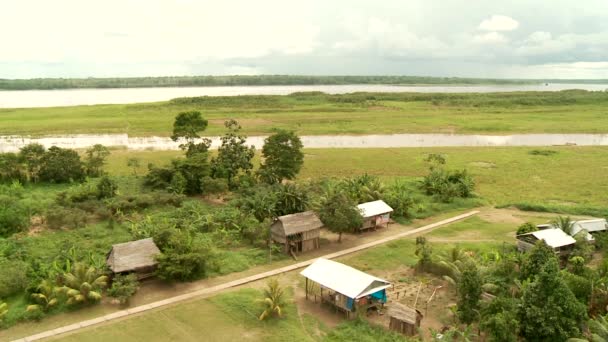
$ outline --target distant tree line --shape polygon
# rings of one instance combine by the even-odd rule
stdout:
[[[231,76],[177,76],[155,77],[109,78],[48,78],[26,79],[0,79],[0,89],[4,90],[55,89],[96,88],[124,88],[147,87],[180,87],[203,86],[242,86],[265,85],[334,85],[357,84],[380,84],[399,85],[426,84],[430,85],[451,84],[477,85],[490,84],[523,84],[542,83],[544,80],[494,79],[473,78],[443,77],[411,76],[320,76],[298,75],[233,75]],[[587,83],[588,80],[576,80],[581,83]]]

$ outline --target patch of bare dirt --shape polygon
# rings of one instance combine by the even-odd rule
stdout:
[[[31,217],[30,222],[30,226],[27,233],[28,236],[34,236],[38,235],[42,232],[47,229],[47,228],[44,221],[44,217],[36,215]]]

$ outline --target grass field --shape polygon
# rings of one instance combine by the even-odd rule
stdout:
[[[199,110],[211,122],[205,134],[216,135],[224,132],[223,121],[229,118],[237,119],[243,127],[244,132],[253,135],[269,134],[276,128],[292,129],[301,134],[315,135],[326,134],[430,133],[463,133],[486,134],[534,133],[572,133],[576,132],[603,133],[607,131],[608,119],[607,110],[608,92],[565,91],[567,92],[471,94],[364,93],[340,95],[330,95],[319,93],[307,93],[284,96],[250,96],[186,98],[165,102],[122,105],[105,105],[20,109],[0,109],[0,134],[37,135],[91,133],[127,133],[134,136],[167,136],[171,134],[173,119],[178,112],[189,110]]]
[[[477,184],[476,189],[478,195],[498,206],[517,204],[523,206],[541,206],[534,209],[579,214],[608,215],[607,207],[608,179],[605,175],[608,170],[608,147],[552,147],[541,150],[541,154],[536,154],[539,150],[535,148],[521,147],[471,148],[465,147],[457,148],[402,148],[380,149],[309,149],[305,151],[306,159],[299,178],[303,179],[338,176],[349,176],[367,173],[380,176],[387,182],[400,178],[407,178],[415,182],[415,178],[424,176],[428,171],[424,159],[430,153],[443,153],[447,158],[449,168],[467,168],[473,175]],[[164,152],[115,150],[110,158],[108,168],[112,174],[128,174],[132,171],[126,167],[126,159],[130,156],[139,157],[143,166],[150,162],[161,164],[167,162],[180,152]],[[545,150],[556,151],[543,156]]]

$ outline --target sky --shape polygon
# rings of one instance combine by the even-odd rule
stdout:
[[[608,0],[367,0],[223,0],[219,1],[189,0],[0,0],[0,78],[169,76],[174,75],[228,75],[283,74],[328,75],[401,75],[496,78],[608,78]]]

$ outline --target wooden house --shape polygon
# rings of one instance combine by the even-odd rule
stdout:
[[[384,226],[388,226],[390,219],[390,214],[394,210],[389,206],[382,200],[378,200],[376,201],[368,202],[360,204],[357,207],[361,213],[363,217],[363,224],[361,228],[362,230],[367,229],[374,229],[378,227]]]
[[[320,242],[320,230],[324,225],[313,211],[304,212],[282,216],[277,218],[270,228],[272,240],[284,246],[284,253],[301,253],[319,248]]]
[[[373,309],[381,310],[387,300],[386,289],[392,285],[387,281],[368,274],[343,264],[323,258],[319,258],[300,273],[306,278],[306,297],[308,300],[309,292],[309,280],[319,285],[321,301],[330,304],[336,309],[345,313],[347,318],[355,317],[356,314],[366,314],[368,310]]]
[[[418,334],[418,330],[423,316],[419,310],[407,306],[399,303],[391,303],[388,309],[388,314],[390,318],[389,329],[403,334],[407,336],[414,336]]]
[[[524,252],[533,248],[537,241],[542,240],[558,254],[568,254],[576,242],[574,238],[558,228],[548,228],[524,234],[517,235],[517,244],[519,252]]]
[[[157,266],[157,262],[155,258],[161,252],[155,244],[152,238],[145,239],[123,243],[113,245],[111,250],[108,254],[106,262],[111,271],[115,274],[135,273],[139,279],[146,278],[152,276]]]

